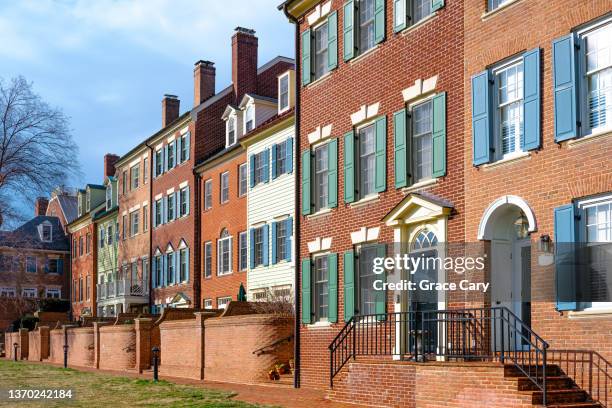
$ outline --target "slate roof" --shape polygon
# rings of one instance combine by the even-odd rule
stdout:
[[[62,228],[58,217],[44,216],[37,216],[28,221],[12,231],[6,231],[0,234],[0,246],[16,248],[23,248],[56,251],[70,251],[70,243]],[[38,230],[38,226],[45,222],[49,222],[52,227],[52,241],[48,242],[41,241]]]
[[[78,217],[78,200],[76,196],[62,194],[57,196],[60,206],[66,219],[66,223],[69,224],[73,221]]]

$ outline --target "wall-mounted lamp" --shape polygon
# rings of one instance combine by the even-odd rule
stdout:
[[[552,241],[549,235],[548,234],[544,234],[540,236],[539,245],[539,251],[547,254],[551,254],[552,252]]]

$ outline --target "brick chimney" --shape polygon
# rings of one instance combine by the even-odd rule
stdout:
[[[213,62],[201,60],[195,63],[194,74],[194,107],[197,106],[215,94],[215,83],[216,69]]]
[[[241,27],[237,27],[232,38],[232,79],[234,90],[235,100],[238,104],[246,92],[256,92],[257,88],[258,40],[254,30]]]
[[[115,175],[115,163],[118,161],[119,157],[118,155],[107,153],[104,157],[104,176],[106,177],[110,177]]]
[[[47,208],[49,202],[47,198],[43,197],[38,197],[35,201],[35,216],[47,215],[46,214]]]
[[[162,128],[164,128],[175,120],[179,117],[180,101],[177,96],[173,95],[165,94],[162,101]]]

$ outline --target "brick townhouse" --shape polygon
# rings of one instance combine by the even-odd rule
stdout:
[[[76,191],[63,187],[59,187],[51,192],[51,197],[48,201],[47,209],[45,215],[53,217],[58,217],[65,233],[68,234],[67,225],[71,223],[77,216],[77,198]]]
[[[222,307],[231,300],[237,300],[241,284],[247,288],[246,264],[244,259],[247,249],[245,245],[247,228],[246,204],[247,162],[244,148],[240,143],[247,126],[243,119],[247,105],[255,103],[262,108],[249,110],[252,115],[249,131],[273,115],[270,106],[276,104],[278,75],[293,67],[293,60],[285,57],[277,57],[258,67],[258,40],[253,30],[237,27],[232,38],[232,84],[214,94],[215,74],[213,63],[205,61],[198,62],[194,71],[196,104],[191,114],[195,121],[197,143],[195,147],[197,181],[199,189],[197,207],[197,212],[201,217],[199,224],[199,257],[201,264],[201,307],[208,308]],[[202,89],[213,90],[207,97],[198,99]]]
[[[298,99],[299,125],[297,168],[300,187],[299,273],[301,292],[298,300],[299,332],[299,381],[302,386],[325,388],[330,383],[330,344],[352,317],[391,312],[405,312],[418,308],[405,295],[389,296],[373,289],[372,258],[387,254],[393,241],[412,246],[418,243],[457,242],[464,237],[463,160],[463,39],[461,33],[463,22],[463,2],[399,1],[286,1],[283,6],[288,16],[297,21],[299,40],[297,77],[301,86]]]
[[[58,217],[46,216],[48,199],[44,198],[38,198],[35,203],[34,217],[12,231],[0,231],[0,330],[5,331],[14,320],[35,309],[28,301],[44,298],[68,299],[69,292],[70,260],[70,242]]]
[[[150,278],[151,230],[150,226],[151,178],[152,149],[148,146],[145,140],[137,145],[119,159],[115,164],[115,175],[117,179],[118,213],[118,233],[115,239],[117,246],[117,266],[111,275],[107,273],[104,281],[98,280],[97,289],[110,303],[122,305],[122,310],[116,310],[108,307],[108,314],[114,314],[124,311],[123,306],[130,297],[130,308],[135,307],[148,312],[150,301]],[[113,289],[118,286],[125,287],[134,287],[134,291],[119,293]],[[135,283],[131,282],[134,277]]]

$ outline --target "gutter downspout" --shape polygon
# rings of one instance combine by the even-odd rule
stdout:
[[[153,298],[152,275],[154,272],[151,268],[153,264],[152,253],[153,243],[152,245],[153,235],[153,204],[153,156],[155,153],[152,146],[146,140],[145,145],[148,149],[150,153],[149,164],[149,203],[148,207],[149,217],[149,221],[148,225],[149,231],[149,242],[148,265],[149,271],[147,284],[149,288],[148,294],[149,300],[149,313],[151,313],[151,309],[153,305]]]
[[[295,102],[295,135],[296,139],[295,170],[296,177],[295,184],[295,213],[294,242],[295,264],[294,291],[295,304],[294,307],[295,312],[294,343],[294,388],[300,388],[300,321],[298,312],[300,304],[300,275],[301,271],[300,250],[300,226],[301,222],[300,201],[300,182],[299,177],[301,166],[301,155],[299,154],[300,148],[300,101],[301,89],[298,75],[301,61],[298,54],[300,47],[299,21],[287,11],[287,1],[279,7],[290,21],[295,25],[295,62],[296,72],[295,91],[296,95]]]

